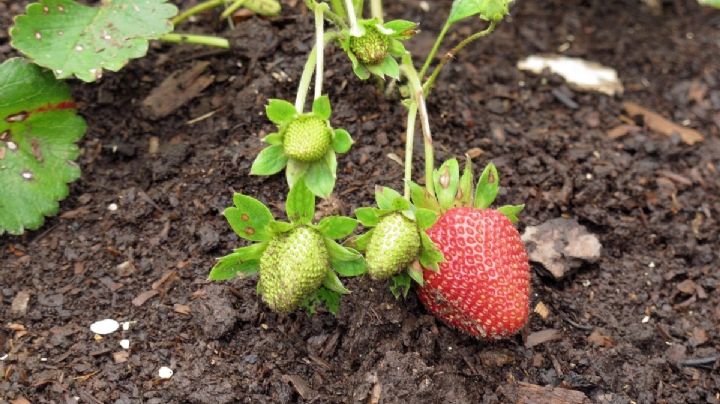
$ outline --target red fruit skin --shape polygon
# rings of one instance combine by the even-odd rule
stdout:
[[[526,250],[518,232],[508,218],[496,210],[462,207],[449,210],[427,231],[428,235],[444,255],[446,261],[439,265],[439,272],[424,269],[425,286],[418,288],[419,298],[429,311],[448,325],[479,338],[495,339],[510,336],[524,327],[529,316],[530,269]]]

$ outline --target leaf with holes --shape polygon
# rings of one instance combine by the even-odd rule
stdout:
[[[5,61],[0,68],[0,233],[22,234],[25,229],[38,229],[42,224],[45,216],[54,215],[59,209],[58,201],[66,197],[69,192],[67,184],[80,176],[80,169],[74,162],[80,153],[75,143],[85,133],[86,125],[83,119],[76,114],[76,106],[70,97],[70,91],[67,85],[54,79],[51,73],[47,72],[23,59],[16,58]]]
[[[131,59],[143,57],[148,49],[148,42],[174,30],[170,19],[177,14],[177,8],[165,0],[124,0],[104,1],[95,7],[86,6],[71,0],[42,0],[27,7],[25,15],[18,16],[15,20],[15,25],[11,28],[12,46],[40,65],[51,69],[57,77],[62,79],[74,76],[89,83],[100,78],[103,70],[118,71]]]

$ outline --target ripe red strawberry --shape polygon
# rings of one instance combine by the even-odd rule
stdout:
[[[453,159],[443,164],[433,175],[433,186],[425,190],[415,184],[411,184],[415,204],[434,208],[441,216],[427,232],[427,236],[443,254],[445,260],[439,264],[439,270],[425,267],[423,271],[424,283],[417,287],[419,298],[430,312],[447,324],[478,338],[496,339],[512,335],[524,327],[529,315],[530,271],[527,253],[519,234],[513,225],[524,205],[507,205],[494,210],[489,208],[497,195],[499,181],[496,167],[491,162],[484,170],[473,193],[472,165],[469,161],[461,177],[458,162]]]
[[[419,299],[435,315],[449,325],[477,337],[496,338],[508,336],[517,332],[524,326],[528,318],[530,272],[527,254],[520,236],[509,219],[497,210],[462,207],[449,210],[428,230],[427,234],[443,253],[446,261],[440,264],[440,270],[436,272],[429,270],[424,271],[425,285],[418,288]]]

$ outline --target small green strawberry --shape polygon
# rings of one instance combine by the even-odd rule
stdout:
[[[256,199],[238,193],[233,196],[234,206],[225,210],[224,214],[233,230],[241,237],[257,243],[236,249],[233,253],[221,258],[211,271],[209,278],[216,281],[229,280],[241,274],[247,276],[259,273],[257,289],[263,300],[274,312],[287,313],[303,306],[312,314],[317,304],[324,304],[332,314],[336,313],[341,295],[349,293],[337,275],[348,277],[361,275],[366,272],[365,261],[359,252],[339,244],[334,240],[347,238],[359,224],[355,219],[339,216],[324,217],[317,225],[311,223],[315,213],[315,198],[302,179],[290,191],[286,203],[286,212],[290,222],[275,221],[266,206]]]
[[[272,239],[260,259],[258,290],[269,307],[280,314],[292,311],[317,290],[331,269],[327,250],[322,236],[318,231],[306,226],[300,226],[286,233],[279,234]]]
[[[267,118],[278,126],[278,131],[267,136],[263,140],[270,145],[261,151],[252,164],[251,175],[273,175],[285,169],[286,178],[291,189],[300,179],[304,179],[307,186],[315,196],[328,197],[332,192],[336,181],[337,158],[336,153],[346,153],[352,145],[353,140],[345,129],[333,129],[330,124],[332,110],[328,96],[322,96],[313,101],[312,111],[308,113],[299,113],[293,104],[283,100],[271,99],[266,107]]]
[[[411,280],[415,280],[418,284],[423,284],[421,265],[430,268],[437,268],[439,262],[443,261],[443,257],[424,231],[432,226],[437,219],[436,214],[430,210],[417,208],[395,191],[389,188],[381,187],[376,192],[376,201],[378,208],[364,207],[356,210],[356,216],[363,226],[371,228],[367,233],[356,239],[356,246],[365,252],[368,272],[373,279],[380,280],[392,279],[391,290],[396,297],[407,294],[411,285]]]
[[[376,227],[370,240],[365,254],[368,268],[368,272],[372,279],[385,280],[407,268],[418,257],[421,246],[421,242],[417,224],[400,213],[392,213],[382,218]]]
[[[329,149],[332,139],[332,132],[327,123],[327,122],[313,115],[298,118],[291,122],[286,129],[284,134],[283,147],[285,153],[289,158],[293,158],[305,162],[313,162],[322,158]]]
[[[381,78],[388,76],[394,79],[399,79],[400,73],[399,63],[397,59],[402,57],[406,52],[402,41],[410,38],[415,34],[417,25],[412,22],[401,20],[395,20],[383,24],[377,19],[358,20],[358,34],[351,33],[349,29],[342,32],[339,39],[341,46],[351,60],[354,72],[360,79],[366,80],[373,74]]]

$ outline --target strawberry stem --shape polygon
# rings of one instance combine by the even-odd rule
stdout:
[[[238,9],[244,5],[247,0],[235,0],[232,4],[227,7],[222,13],[219,19],[223,19],[231,17]]]
[[[355,9],[352,0],[345,0],[345,3],[350,24],[350,34],[357,37],[362,35],[359,29]]]
[[[379,20],[381,24],[384,22],[383,17],[383,9],[382,0],[371,0],[371,14],[372,18]]]
[[[463,40],[450,51],[445,54],[438,65],[436,66],[428,80],[424,83],[423,88],[425,96],[427,96],[432,88],[437,77],[444,66],[450,61],[466,46],[478,39],[486,36],[493,32],[497,24],[495,21],[491,21],[488,27],[484,30],[476,33]]]
[[[314,99],[319,98],[322,94],[322,89],[324,69],[324,26],[323,13],[328,7],[324,2],[316,7],[314,11],[316,32],[316,40],[317,54],[316,65],[315,88]]]
[[[231,48],[228,39],[218,37],[202,35],[175,33],[170,33],[161,36],[157,39],[163,42],[183,44],[184,43],[211,46],[227,49]]]
[[[433,47],[428,55],[424,64],[419,74],[420,78],[424,78],[433,60],[451,25],[448,19],[443,27],[434,44]]]
[[[433,180],[434,160],[434,152],[432,138],[427,110],[422,85],[409,53],[406,53],[403,57],[403,61],[401,70],[408,79],[408,83],[413,93],[413,100],[414,108],[419,111],[422,130],[425,156],[425,171],[426,189],[432,195],[434,195],[434,184]],[[408,120],[408,128],[412,127],[414,132],[415,119],[413,119],[411,124]],[[406,182],[409,184],[409,180],[406,176]],[[409,137],[406,142],[412,141]],[[406,168],[406,174],[407,176],[407,166]]]
[[[406,132],[404,179],[404,195],[405,199],[410,200],[410,183],[412,180],[412,162],[414,143],[414,136],[417,113],[417,103],[413,102],[408,106],[408,112]]]
[[[298,113],[302,114],[306,100],[310,85],[317,61],[318,46],[317,42],[313,47],[309,55],[302,74],[298,88],[295,104],[295,107]],[[332,41],[338,34],[334,32],[324,33],[324,39],[322,44],[323,46],[328,42]]]
[[[225,0],[210,0],[200,3],[181,13],[172,19],[171,20],[172,24],[175,26],[179,25],[182,22],[195,15],[214,8],[221,6],[225,4]]]

